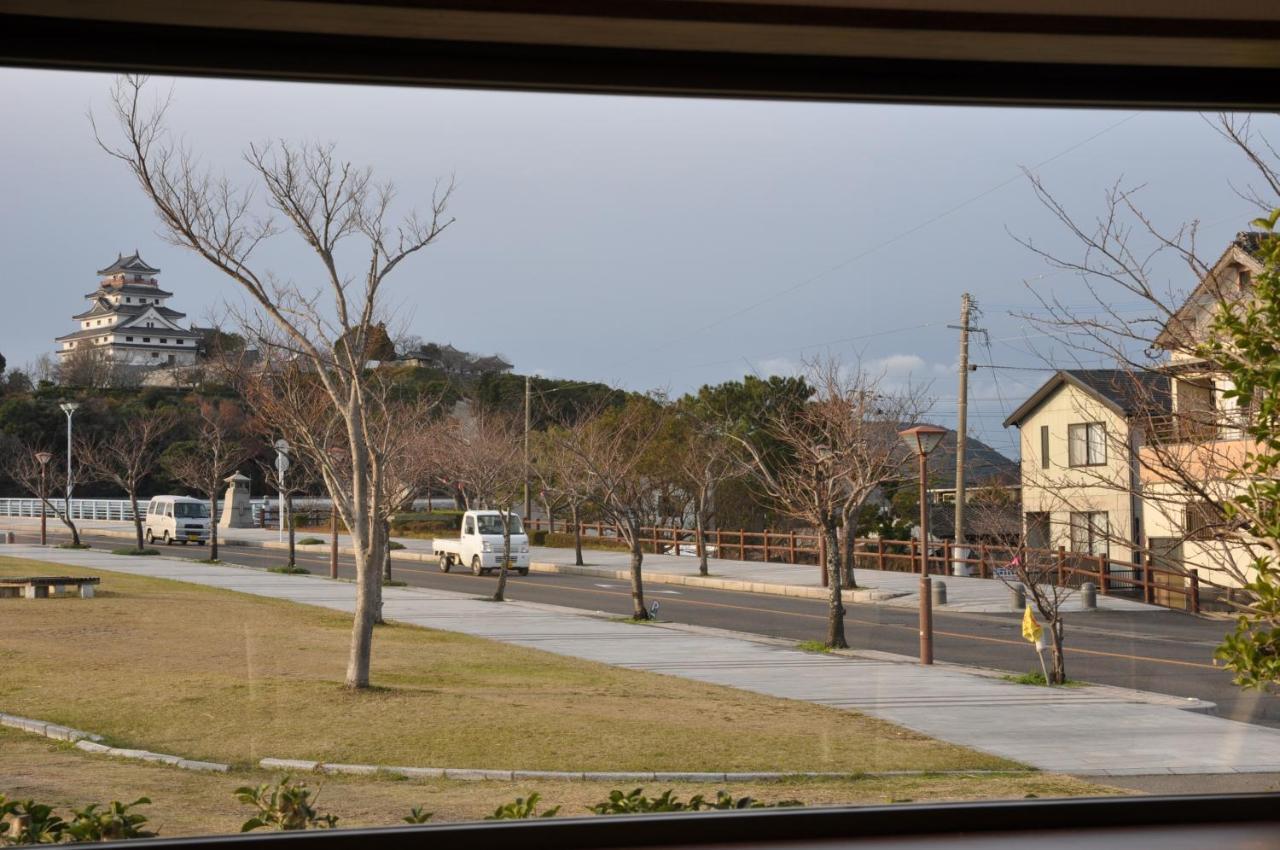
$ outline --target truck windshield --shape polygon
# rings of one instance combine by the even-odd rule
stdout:
[[[201,503],[183,503],[179,502],[174,504],[174,516],[181,518],[208,518],[210,515],[208,505]]]
[[[477,519],[479,524],[479,533],[483,535],[497,535],[503,533],[503,526],[501,518],[496,515],[479,515]],[[509,520],[510,534],[523,534],[520,517],[512,515]]]

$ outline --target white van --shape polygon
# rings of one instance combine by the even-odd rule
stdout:
[[[189,497],[167,495],[154,497],[150,501],[146,516],[144,532],[147,543],[153,543],[158,540],[168,545],[178,540],[184,544],[192,541],[203,546],[209,538],[211,521],[208,501]]]

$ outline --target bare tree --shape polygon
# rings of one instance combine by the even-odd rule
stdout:
[[[209,560],[218,561],[219,500],[228,476],[254,453],[241,441],[246,419],[241,410],[232,402],[225,400],[200,400],[192,416],[191,428],[192,438],[169,446],[162,455],[161,462],[171,476],[181,484],[198,493],[208,501],[210,514]]]
[[[736,434],[732,435],[745,452],[744,469],[752,475],[769,498],[790,516],[817,529],[825,541],[827,582],[829,591],[827,645],[833,648],[846,648],[838,529],[842,518],[853,514],[881,484],[900,475],[902,451],[897,433],[904,423],[917,420],[922,404],[918,392],[889,390],[860,369],[847,369],[831,359],[809,362],[806,377],[816,389],[816,396],[797,411],[770,417],[762,435],[768,441]]]
[[[176,424],[177,418],[172,412],[152,409],[139,411],[116,422],[112,431],[106,435],[79,439],[76,448],[76,455],[82,468],[90,479],[110,483],[122,489],[129,500],[133,514],[137,552],[144,550],[143,517],[139,509],[138,492],[147,478],[159,468],[161,457],[166,448],[164,441]]]
[[[498,510],[503,533],[503,556],[500,563],[498,581],[493,597],[494,601],[503,601],[511,555],[511,531],[513,506],[521,496],[524,480],[523,441],[523,423],[512,415],[473,405],[473,414],[466,422],[455,423],[453,434],[451,473],[467,493],[469,504],[474,508]],[[479,564],[472,564],[474,571]]]
[[[380,427],[370,420],[368,355],[385,334],[381,294],[386,279],[406,260],[432,243],[450,223],[444,216],[452,185],[437,188],[425,220],[413,212],[392,224],[393,185],[375,185],[370,171],[337,159],[332,146],[279,143],[248,147],[244,158],[269,209],[258,212],[253,188],[237,189],[229,179],[205,172],[191,151],[167,132],[164,100],[150,110],[142,104],[143,78],[125,77],[114,87],[113,110],[124,138],[120,143],[107,142],[94,127],[101,148],[127,167],[153,205],[171,242],[194,251],[238,284],[258,311],[262,343],[275,345],[307,367],[341,425],[345,452],[324,452],[312,457],[354,542],[357,577],[357,599],[345,684],[350,688],[368,687],[373,628],[382,593],[378,564],[385,551],[383,484],[388,460],[374,433]],[[284,230],[276,216],[314,253],[322,288],[313,290],[259,268],[255,252],[259,244]],[[365,258],[354,275],[341,270],[339,260],[352,240],[362,241]]]
[[[61,357],[57,364],[56,371],[57,382],[63,386],[93,389],[104,389],[137,386],[140,382],[142,369],[116,360],[109,351],[101,347],[82,343],[80,347]]]
[[[547,506],[549,523],[552,505],[564,503],[569,509],[574,541],[575,565],[583,565],[581,526],[581,509],[587,497],[584,489],[576,486],[573,477],[577,468],[577,458],[566,446],[582,442],[582,435],[566,433],[583,427],[585,422],[580,421],[569,424],[553,425],[544,431],[535,434],[531,453],[533,474],[537,478],[543,498]]]
[[[643,561],[642,535],[644,527],[656,525],[659,512],[659,482],[653,473],[654,463],[651,450],[669,415],[668,407],[661,399],[633,398],[620,408],[604,410],[584,420],[580,427],[558,429],[553,435],[566,457],[566,486],[572,487],[578,503],[591,499],[615,526],[630,550],[631,593],[634,619],[651,619],[644,602],[642,569]]]
[[[680,445],[676,460],[681,478],[691,497],[695,527],[695,545],[700,575],[709,574],[706,534],[714,514],[716,489],[725,482],[741,475],[741,466],[737,459],[733,443],[724,433],[723,424],[717,420],[714,413],[701,406],[696,398],[682,405],[677,419]]]
[[[66,478],[64,465],[59,463],[56,457],[44,465],[39,462],[37,455],[47,449],[39,444],[29,444],[14,438],[0,435],[0,461],[6,474],[23,490],[42,502],[45,507],[67,527],[72,536],[71,547],[83,548],[78,527],[66,511],[60,511],[52,500],[52,494],[66,491]]]

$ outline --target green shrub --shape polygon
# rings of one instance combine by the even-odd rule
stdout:
[[[824,643],[814,640],[806,640],[797,644],[796,648],[802,651],[827,654],[831,652],[831,648]]]
[[[616,538],[606,538],[587,536],[583,535],[582,540],[583,549],[591,549],[609,551],[630,551],[626,543]],[[574,537],[571,533],[555,532],[546,534],[544,546],[558,548],[574,548]]]
[[[299,566],[290,566],[288,564],[270,568],[269,569],[270,572],[283,574],[309,574],[309,570]]]
[[[748,797],[735,798],[725,791],[718,791],[715,800],[708,800],[700,794],[683,801],[676,797],[673,789],[668,789],[659,796],[651,798],[643,794],[643,788],[638,788],[626,793],[619,790],[612,791],[608,799],[588,808],[594,813],[599,815],[742,809],[803,806],[799,800],[786,800],[775,803],[767,803]]]
[[[297,541],[297,545],[317,545],[326,543],[327,541],[320,538],[308,536]]]
[[[485,820],[522,819],[526,819],[538,817],[553,817],[558,813],[560,806],[547,809],[539,813],[535,809],[541,798],[539,793],[535,792],[530,794],[528,798],[517,798],[512,802],[502,805],[495,809],[493,815],[487,816]]]
[[[66,549],[91,549],[90,545],[82,543],[78,544],[69,541],[57,545],[57,548]]]
[[[155,556],[160,554],[159,550],[152,548],[137,549],[132,547],[120,548],[111,550],[111,554],[125,556]]]
[[[530,541],[532,545],[539,546],[545,546],[548,534],[548,531],[544,529],[535,531],[530,535]]]
[[[412,824],[420,824],[429,822],[433,816],[434,812],[425,812],[422,806],[412,808],[409,815],[403,818],[404,822]]]
[[[322,814],[315,808],[313,794],[304,782],[294,783],[289,775],[284,775],[275,785],[261,784],[255,787],[244,786],[233,792],[237,800],[257,810],[256,814],[242,825],[241,833],[263,828],[280,831],[303,830],[310,828],[334,828],[338,820],[337,816],[330,814]]]
[[[388,549],[392,551],[401,550],[405,549],[405,545],[393,540],[388,542]]]
[[[100,804],[90,804],[79,810],[72,810],[72,818],[68,821],[55,814],[52,807],[30,801],[11,801],[0,794],[0,846],[78,842],[91,842],[150,837],[156,834],[142,829],[148,817],[129,811],[135,807],[150,803],[149,798],[143,797],[129,804],[112,801],[104,811],[98,811]]]

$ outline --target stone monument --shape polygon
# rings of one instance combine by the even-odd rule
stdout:
[[[219,528],[248,528],[253,527],[253,520],[249,489],[250,479],[237,471],[225,479],[229,486],[224,497],[222,514],[219,524]]]

